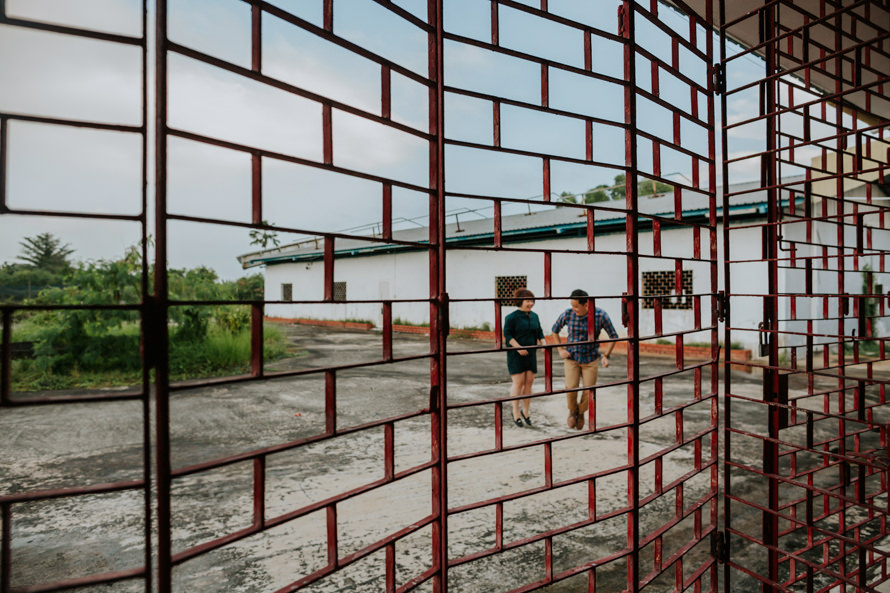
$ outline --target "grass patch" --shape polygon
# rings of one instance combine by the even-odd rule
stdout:
[[[880,352],[880,344],[876,341],[867,340],[859,342],[859,354],[864,356],[873,357],[879,356]],[[845,353],[852,354],[854,350],[853,344],[848,342],[844,346]]]
[[[391,322],[395,325],[399,325],[421,327],[429,327],[430,324],[428,322],[420,323],[415,323],[410,321],[404,320],[398,317]]]
[[[488,332],[492,331],[491,324],[486,322],[479,326],[466,326],[458,328],[453,329],[459,329],[465,331],[481,331]]]
[[[249,329],[234,333],[212,327],[204,339],[191,342],[180,342],[171,337],[170,350],[170,381],[176,381],[221,376],[245,374],[250,371],[250,348],[251,338]],[[83,369],[76,363],[66,373],[43,368],[37,359],[12,360],[11,375],[11,389],[18,392],[90,388],[109,388],[139,385],[142,380],[142,369],[96,370]],[[264,361],[268,362],[288,356],[286,338],[279,328],[268,325],[264,327],[264,342],[263,349]],[[129,330],[121,329],[122,333],[138,340],[138,327]],[[22,333],[15,336],[17,340],[27,340],[27,328],[19,328],[17,323],[17,330],[23,329]]]
[[[353,323],[368,324],[374,327],[375,323],[372,321],[367,319],[351,318],[347,318],[342,321],[349,323]]]

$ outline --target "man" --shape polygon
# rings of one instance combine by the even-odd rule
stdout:
[[[579,380],[583,379],[583,386],[593,386],[597,379],[599,358],[604,368],[609,367],[609,357],[616,343],[610,342],[604,355],[600,355],[598,340],[601,331],[605,330],[610,337],[615,339],[619,337],[608,314],[600,308],[594,308],[594,330],[588,338],[588,294],[580,289],[575,289],[570,296],[571,307],[562,313],[551,328],[557,342],[561,344],[563,340],[559,333],[563,327],[568,327],[567,346],[558,346],[558,353],[564,361],[566,390],[575,390],[579,385]],[[567,423],[569,428],[582,429],[584,425],[584,417],[589,407],[590,389],[581,390],[580,402],[578,398],[578,391],[570,391],[566,393],[569,412]]]

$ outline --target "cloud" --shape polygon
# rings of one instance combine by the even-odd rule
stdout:
[[[140,48],[5,25],[0,25],[0,112],[139,126],[142,120],[142,62]],[[141,135],[12,121],[8,125],[8,203],[13,208],[137,214],[141,207]],[[20,250],[19,243],[24,237],[50,231],[75,248],[75,258],[92,259],[121,257],[126,247],[140,240],[139,223],[53,217],[2,215],[0,219],[0,261],[14,262]],[[101,1],[77,4],[45,0],[6,2],[9,16],[88,26],[98,30],[133,33],[131,4],[119,2],[114,9]],[[135,23],[141,28],[141,6],[137,6]]]
[[[5,25],[0,25],[0,93],[0,110],[5,112],[128,125],[140,125],[142,117],[142,60],[140,48]]]
[[[322,132],[321,104],[176,54],[169,55],[169,126],[220,139],[299,157],[321,161]]]
[[[81,0],[77,1],[67,0],[6,0],[6,14],[10,17],[59,24],[98,31],[134,36],[140,36],[142,29],[142,0]]]

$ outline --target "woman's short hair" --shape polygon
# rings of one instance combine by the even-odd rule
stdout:
[[[523,300],[534,300],[535,296],[530,290],[524,287],[516,289],[513,294],[515,301],[515,306],[521,306]]]

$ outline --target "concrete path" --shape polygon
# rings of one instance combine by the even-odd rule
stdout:
[[[142,409],[138,402],[4,409],[0,415],[0,490],[2,494],[139,479],[142,475]],[[178,391],[171,398],[172,465],[178,468],[305,438],[324,431],[324,375],[310,376]],[[12,586],[25,586],[142,564],[144,501],[140,490],[121,493],[71,497],[13,507]],[[321,510],[181,564],[174,572],[175,589],[184,593],[274,591],[327,564],[325,513]],[[383,428],[371,428],[270,456],[267,460],[266,517],[276,517],[383,478]],[[506,402],[502,410],[504,447],[568,436],[552,443],[553,481],[558,482],[620,467],[627,462],[627,428],[604,429],[627,420],[627,386],[613,384],[596,390],[596,434],[568,429],[564,395],[543,396],[532,400],[532,428],[515,427]],[[251,525],[252,467],[248,461],[176,480],[174,485],[173,544],[175,553]],[[342,429],[424,408],[429,403],[429,360],[421,360],[337,372],[337,426]],[[430,515],[432,509],[430,472],[425,470],[337,505],[338,543],[341,558]],[[459,507],[544,486],[544,444],[449,463],[449,508]],[[587,520],[590,492],[586,481],[503,503],[505,544]],[[317,368],[376,359],[382,350],[381,334],[286,325],[293,357],[270,364],[269,370]],[[460,354],[490,346],[467,338],[449,340],[448,399],[454,404],[504,398],[510,393],[504,353]],[[451,592],[504,591],[544,577],[544,547],[541,541],[450,570]],[[619,515],[553,538],[554,571],[558,572],[623,549],[627,531],[626,516]],[[495,405],[454,408],[448,415],[448,458],[494,448]],[[455,559],[495,545],[495,508],[485,507],[449,517],[449,553]],[[430,459],[430,423],[427,415],[395,423],[395,472],[415,467]],[[383,550],[309,587],[307,591],[383,591]],[[432,531],[428,526],[396,544],[397,586],[429,568]],[[597,517],[627,505],[627,473],[618,471],[594,482]],[[642,458],[674,444],[678,425],[674,415],[645,424],[639,433]],[[676,500],[673,492],[651,502],[641,512],[642,533],[648,533],[674,517]],[[664,408],[693,400],[692,371],[664,380]],[[662,468],[664,485],[691,470],[694,460],[692,446],[665,455]],[[684,434],[691,435],[708,428],[711,404],[700,401],[682,411]],[[396,357],[428,353],[428,337],[397,334],[394,346]],[[627,577],[623,561],[599,572],[599,591],[620,591]],[[693,526],[689,518],[670,531],[664,541],[664,558],[685,543]],[[686,483],[683,503],[688,505],[708,492],[710,476],[705,474]],[[758,377],[734,373],[733,392],[760,396]],[[610,368],[600,370],[600,386],[626,378],[625,362],[617,357]],[[579,575],[543,590],[559,593],[584,590],[587,576]],[[654,389],[649,381],[641,386],[640,409],[644,417],[654,412]],[[642,364],[644,376],[670,371],[673,362],[649,358]],[[642,497],[655,490],[654,463],[640,470]],[[86,591],[144,591],[141,580]],[[733,482],[737,492],[763,487],[747,476]],[[739,412],[733,422],[754,427],[762,421]],[[651,545],[640,557],[645,572],[653,565]],[[758,460],[760,452],[738,448],[739,459]],[[701,378],[706,393],[711,381],[707,372]],[[560,363],[553,384],[561,384]],[[705,545],[694,556],[707,556]],[[760,517],[751,514],[752,529]],[[544,390],[542,377],[534,389]]]

